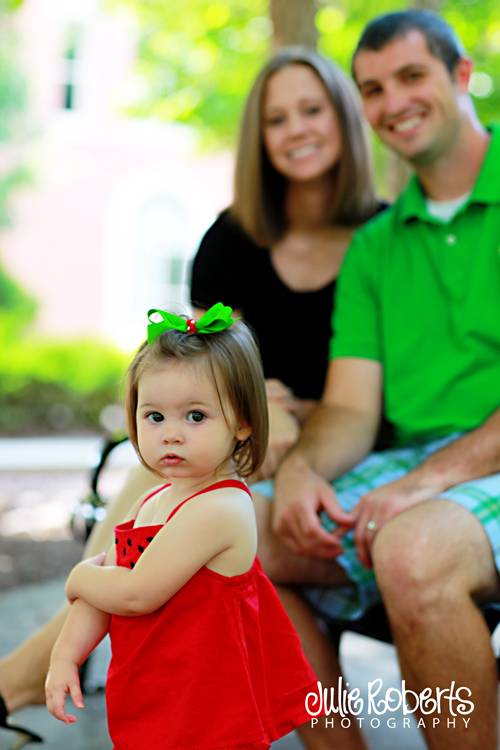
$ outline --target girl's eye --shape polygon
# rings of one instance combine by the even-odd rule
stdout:
[[[146,416],[146,418],[149,422],[154,423],[158,423],[162,422],[164,418],[162,414],[158,412],[149,412]]]
[[[190,411],[187,415],[187,421],[193,423],[198,423],[202,422],[205,418],[205,416],[202,412],[197,410],[192,410],[194,411]]]
[[[321,107],[317,105],[312,105],[306,108],[306,114],[312,116],[316,115],[317,114],[321,111]]]

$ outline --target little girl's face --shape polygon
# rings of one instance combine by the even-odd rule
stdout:
[[[201,481],[205,478],[209,479],[223,465],[228,463],[237,441],[246,439],[250,433],[250,428],[237,424],[237,419],[228,405],[224,404],[227,420],[224,416],[216,389],[202,362],[197,365],[175,361],[164,364],[160,364],[148,370],[141,376],[138,387],[137,428],[139,449],[144,460],[155,472],[168,479],[193,479]]]

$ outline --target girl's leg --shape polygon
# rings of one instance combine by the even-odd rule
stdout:
[[[39,629],[12,652],[0,660],[0,694],[5,700],[8,711],[12,712],[28,705],[45,703],[44,687],[51,651],[65,620],[67,610],[66,605],[53,616],[51,620]],[[109,505],[105,519],[95,526],[84,550],[83,557],[88,557],[107,549],[111,543],[113,529],[115,525],[128,515],[132,506],[143,493],[158,483],[158,478],[140,465],[130,472],[126,483],[114,501]]]

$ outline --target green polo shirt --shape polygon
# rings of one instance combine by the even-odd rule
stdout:
[[[500,125],[490,128],[492,137],[478,179],[468,200],[451,221],[446,223],[429,215],[418,180],[414,177],[395,204],[355,233],[341,270],[337,291],[330,357],[358,357],[379,361],[383,364],[385,408],[388,418],[394,423],[400,443],[426,440],[451,433],[477,428],[500,404]]]

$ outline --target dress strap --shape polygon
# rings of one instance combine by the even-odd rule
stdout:
[[[212,484],[205,488],[195,493],[179,503],[171,512],[167,518],[166,523],[172,518],[185,503],[201,494],[215,490],[225,488],[231,488],[240,489],[246,492],[251,497],[253,497],[248,487],[241,481],[228,479],[229,480],[221,480]]]
[[[146,496],[140,505],[137,511],[135,518],[137,518],[137,516],[140,510],[147,501],[154,496],[171,485],[171,483],[167,483],[165,484],[160,486],[155,489]]]

